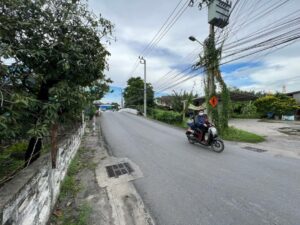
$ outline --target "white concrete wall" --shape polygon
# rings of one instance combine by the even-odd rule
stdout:
[[[84,124],[76,133],[59,145],[59,151],[57,157],[57,168],[52,170],[51,165],[50,154],[48,154],[40,158],[27,168],[22,171],[12,180],[3,186],[0,190],[0,225],[42,225],[46,224],[53,208],[59,195],[60,187],[61,183],[64,178],[70,163],[79,148],[85,127]]]
[[[122,108],[124,109],[120,109],[119,112],[127,112],[128,113],[137,115],[138,113],[139,112],[135,109],[127,108]]]

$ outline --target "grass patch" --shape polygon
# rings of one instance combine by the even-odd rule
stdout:
[[[27,143],[26,141],[22,141],[17,143],[16,143],[0,151],[0,180],[4,179],[12,174],[16,171],[22,169],[24,164],[24,158],[27,147]]]
[[[28,143],[26,140],[24,140],[15,143],[6,148],[0,148],[0,181],[10,177],[13,174],[17,173],[21,170],[22,170],[25,163],[25,153],[27,149]],[[43,145],[40,154],[43,155],[49,152],[50,146],[51,145]]]
[[[266,140],[265,139],[264,137],[253,133],[238,129],[234,127],[230,127],[225,131],[223,132],[221,136],[224,140],[241,142],[256,143],[262,142]]]
[[[62,199],[70,195],[73,196],[75,196],[78,192],[80,190],[80,186],[76,181],[76,175],[83,167],[83,165],[81,161],[80,162],[80,158],[78,155],[79,152],[78,152],[71,162],[68,169],[67,173],[63,182],[61,186],[61,190],[60,197]]]
[[[77,222],[76,225],[88,225],[88,219],[90,215],[92,210],[91,207],[86,204],[85,204],[81,206],[79,210],[79,217]]]
[[[87,204],[83,204],[76,209],[76,213],[74,213],[74,209],[64,210],[66,211],[62,214],[63,215],[58,217],[52,218],[52,222],[56,223],[54,224],[65,225],[89,225],[89,224],[88,220],[90,216],[92,211],[91,207]]]
[[[58,203],[56,209],[59,213],[55,214],[55,213],[51,216],[50,220],[50,224],[61,225],[89,225],[89,219],[92,209],[87,203],[76,203],[75,199],[77,194],[85,187],[80,186],[80,182],[77,178],[78,173],[84,169],[89,168],[93,168],[96,166],[91,162],[87,161],[85,155],[90,149],[80,148],[75,156],[72,160],[70,164],[66,175],[61,185],[61,189]],[[71,203],[71,204],[67,206],[67,203]]]
[[[0,181],[5,179],[15,172],[16,171],[22,169],[24,164],[24,160],[18,160],[7,157],[4,157],[0,156]]]

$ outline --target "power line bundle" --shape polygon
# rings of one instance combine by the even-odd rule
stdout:
[[[183,14],[185,12],[189,5],[190,0],[180,0],[165,21],[158,31],[154,36],[147,46],[143,49],[139,55],[145,57],[150,55],[158,44],[166,35],[179,19]],[[128,75],[128,77],[132,75],[135,72],[139,65],[139,60],[137,59],[134,64],[132,69]]]
[[[293,12],[278,19],[274,20],[274,12],[278,11],[290,1],[288,0],[279,0],[275,2],[269,1],[250,0],[241,2],[237,0],[236,1],[231,13],[231,19],[232,23],[225,29],[217,29],[216,32],[217,47],[223,47],[222,55],[223,54],[220,65],[224,65],[247,57],[261,53],[269,53],[292,44],[300,38],[300,25],[299,8],[293,11]],[[194,71],[191,66],[175,74],[175,75],[170,72],[164,76],[164,82],[160,81],[155,83],[157,88],[155,91],[162,92],[172,88],[182,83],[194,78],[200,74],[206,72],[204,67],[200,68],[197,72]],[[251,31],[242,33],[246,28]],[[262,23],[268,19],[270,20],[267,23]],[[236,37],[238,34],[242,34],[241,37]],[[263,25],[259,27],[259,21]],[[251,24],[254,29],[251,29]]]

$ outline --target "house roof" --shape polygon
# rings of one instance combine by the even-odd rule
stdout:
[[[291,95],[300,93],[300,91],[296,91],[294,92],[286,93],[286,95]]]
[[[249,93],[230,93],[230,97],[232,101],[247,101],[256,100],[258,97],[253,94]],[[204,101],[205,103],[205,97],[203,97],[205,96],[193,99],[193,101],[198,103],[199,104],[203,103]],[[220,94],[218,94],[216,95],[219,101],[221,101],[221,97]]]

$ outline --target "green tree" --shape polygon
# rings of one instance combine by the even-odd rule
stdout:
[[[131,77],[127,82],[127,87],[124,89],[124,93],[125,107],[140,106],[144,105],[144,81],[139,77]],[[149,83],[147,83],[147,106],[151,108],[154,104],[154,93],[152,85]]]
[[[108,41],[112,33],[113,25],[107,20],[101,17],[97,17],[88,10],[88,6],[76,0],[55,0],[51,1],[39,0],[28,0],[24,1],[14,0],[2,0],[0,8],[0,40],[1,58],[8,59],[14,63],[8,66],[0,60],[1,91],[6,96],[0,112],[0,126],[7,127],[9,131],[0,132],[1,137],[12,138],[20,133],[31,138],[28,150],[32,150],[33,142],[41,142],[41,138],[49,131],[49,127],[63,121],[78,119],[81,111],[85,106],[91,104],[92,100],[101,98],[108,89],[108,84],[110,80],[105,78],[104,71],[107,67],[106,59],[109,53],[101,42]],[[12,124],[16,125],[17,129],[12,128]]]
[[[192,104],[193,99],[197,97],[197,95],[193,95],[193,90],[190,92],[185,92],[187,91],[182,92],[178,92],[174,91],[174,94],[170,97],[172,97],[171,100],[172,108],[176,111],[182,113],[183,111],[183,101],[186,101],[186,106],[184,114],[185,113],[186,113],[188,109],[188,106],[191,102]]]
[[[269,95],[259,98],[255,101],[255,106],[257,107],[257,111],[263,116],[265,116],[268,112],[272,112],[279,116],[286,114],[292,113],[293,114],[295,110],[299,108],[299,107],[296,102],[296,100],[290,97],[283,94],[278,93],[274,95]]]
[[[120,105],[118,103],[114,102],[111,104],[113,108],[114,109],[116,110],[119,109]]]
[[[268,95],[261,97],[256,100],[254,104],[255,104],[256,107],[258,112],[262,115],[266,115],[269,112],[274,112],[275,108],[274,109],[274,104],[278,99],[273,95]]]

